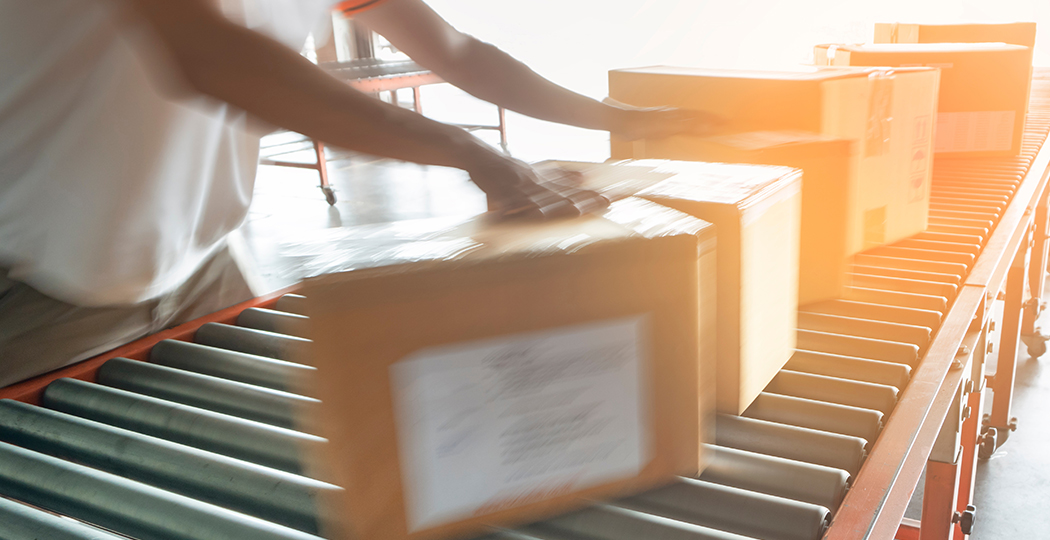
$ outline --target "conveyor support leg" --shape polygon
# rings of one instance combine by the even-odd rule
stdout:
[[[1005,299],[996,370],[991,380],[993,395],[990,414],[985,426],[985,434],[995,436],[995,448],[1001,447],[1007,439],[1010,432],[1016,429],[1016,419],[1011,416],[1011,407],[1013,394],[1018,344],[1020,340],[1020,328],[1024,299],[1026,277],[1028,268],[1028,241],[1023,241],[1020,246],[1007,276]]]

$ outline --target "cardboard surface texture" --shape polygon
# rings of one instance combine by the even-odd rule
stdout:
[[[691,137],[676,137],[654,142],[660,155],[672,159],[696,159],[713,162],[781,165],[803,170],[801,213],[800,260],[798,292],[799,304],[804,305],[843,296],[848,282],[848,265],[852,254],[849,239],[864,236],[862,217],[873,199],[861,197],[862,186],[859,182],[856,143],[805,132],[755,132],[703,138]],[[876,206],[885,206],[889,201],[883,201]]]
[[[610,71],[610,97],[637,106],[673,106],[710,111],[725,118],[725,133],[782,131],[811,132],[855,142],[855,184],[846,188],[851,189],[846,250],[850,254],[903,239],[926,229],[932,164],[933,124],[937,108],[938,76],[936,69],[818,68],[787,72],[724,70],[656,67]],[[693,137],[673,137],[662,140],[626,141],[614,135],[610,140],[613,159],[650,158],[689,160],[729,159],[711,157],[709,144]],[[808,290],[803,289],[803,300],[810,296]]]
[[[315,268],[352,270],[307,279],[303,286],[314,363],[319,369],[312,390],[323,402],[318,413],[320,434],[329,440],[320,459],[323,476],[347,489],[337,499],[324,501],[328,536],[363,540],[435,538],[482,533],[490,526],[510,526],[577,508],[596,498],[622,496],[663,484],[677,475],[695,475],[702,467],[702,445],[713,426],[713,330],[714,226],[642,199],[616,201],[603,215],[542,224],[489,223],[482,218],[392,225],[396,232],[386,234],[375,227],[347,235],[345,249],[336,248]],[[355,238],[365,238],[366,250],[354,250]]]
[[[629,166],[637,170],[636,178],[648,177],[648,181],[635,183],[640,197],[715,223],[718,237],[717,272],[717,407],[720,412],[738,414],[745,410],[789,359],[795,348],[798,299],[801,196],[801,172],[787,167],[652,160],[638,160],[615,165],[577,165],[584,173],[584,186],[602,191],[608,186],[619,189],[625,182],[620,167]]]
[[[815,49],[815,63],[839,66],[880,66],[897,67],[920,66],[935,67],[941,69],[941,76],[934,152],[947,157],[1014,156],[1020,152],[1029,98],[1033,51],[1028,47],[1003,43],[926,43],[898,44],[841,45],[818,45]]]
[[[874,43],[965,43],[998,42],[1006,43],[1034,48],[1036,35],[1036,22],[1015,22],[1011,23],[928,24],[906,23],[875,23]]]

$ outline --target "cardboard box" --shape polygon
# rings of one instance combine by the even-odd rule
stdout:
[[[577,166],[584,174],[584,186],[601,191],[632,183],[622,172],[627,165],[639,171],[635,177],[646,181],[634,181],[639,197],[673,208],[715,224],[718,237],[717,272],[717,408],[719,412],[738,414],[745,410],[789,359],[795,349],[798,299],[799,243],[801,203],[801,171],[786,167],[652,160],[640,160],[611,165],[581,164]]]
[[[815,63],[840,66],[884,66],[895,67],[924,66],[941,68],[941,78],[936,129],[935,153],[949,157],[1016,156],[1020,151],[1030,91],[1032,51],[1027,47],[1002,43],[919,43],[910,44],[820,45],[815,48]]]
[[[755,132],[702,138],[696,137],[676,137],[655,141],[646,141],[643,151],[666,159],[789,166],[803,171],[801,213],[800,264],[798,291],[799,304],[804,305],[843,296],[849,283],[848,274],[849,261],[852,254],[850,238],[863,238],[863,217],[869,208],[889,205],[893,201],[874,201],[869,197],[861,197],[862,187],[860,183],[856,142],[806,132],[782,131],[778,132]],[[639,159],[647,156],[635,155]]]
[[[1034,48],[1036,35],[1036,22],[1015,22],[1009,23],[932,24],[900,23],[875,23],[874,43],[965,43],[998,42],[1006,43]]]
[[[646,201],[634,199],[616,202],[603,216],[542,224],[492,224],[479,219],[450,223],[400,225],[392,234],[373,228],[346,235],[346,248],[337,247],[317,268],[355,270],[308,279],[303,286],[314,363],[319,369],[312,393],[321,399],[317,430],[329,440],[322,457],[324,477],[346,488],[337,500],[327,501],[327,515],[343,519],[344,527],[327,527],[326,536],[365,540],[434,538],[482,533],[489,525],[510,526],[583,506],[592,498],[621,496],[654,487],[678,475],[694,475],[702,468],[701,441],[710,428],[711,379],[701,357],[699,303],[714,304],[700,293],[701,269],[713,266],[714,234],[712,225]]]
[[[927,227],[930,183],[932,175],[932,129],[937,107],[938,74],[935,69],[814,68],[795,72],[775,72],[657,67],[610,71],[610,97],[638,106],[673,106],[711,111],[726,118],[726,133],[762,131],[806,131],[856,142],[857,175],[846,250],[851,255],[865,249],[891,243],[921,232]],[[650,158],[705,160],[713,159],[694,150],[689,137],[675,137],[664,140],[625,141],[613,135],[610,142],[613,159]]]

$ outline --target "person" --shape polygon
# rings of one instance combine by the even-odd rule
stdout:
[[[0,387],[61,367],[149,334],[250,298],[251,294],[225,247],[225,237],[244,219],[252,193],[260,135],[275,125],[339,147],[382,157],[461,169],[486,193],[492,210],[508,214],[572,216],[604,201],[588,191],[551,187],[528,165],[499,152],[468,133],[354,91],[298,54],[310,30],[332,7],[332,0],[0,0],[5,15],[0,21]],[[628,138],[661,136],[696,129],[708,120],[699,113],[669,109],[637,109],[590,99],[554,84],[494,46],[456,30],[421,0],[357,0],[341,5],[421,65],[478,98],[533,117],[586,128],[614,131]]]

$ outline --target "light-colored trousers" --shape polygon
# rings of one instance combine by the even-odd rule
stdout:
[[[253,296],[239,269],[227,249],[223,249],[210,259],[186,282],[174,291],[158,298],[135,305],[107,307],[80,307],[50,297],[23,283],[8,279],[6,269],[0,268],[0,388],[86,359],[139,338],[202,316],[249,299]]]

